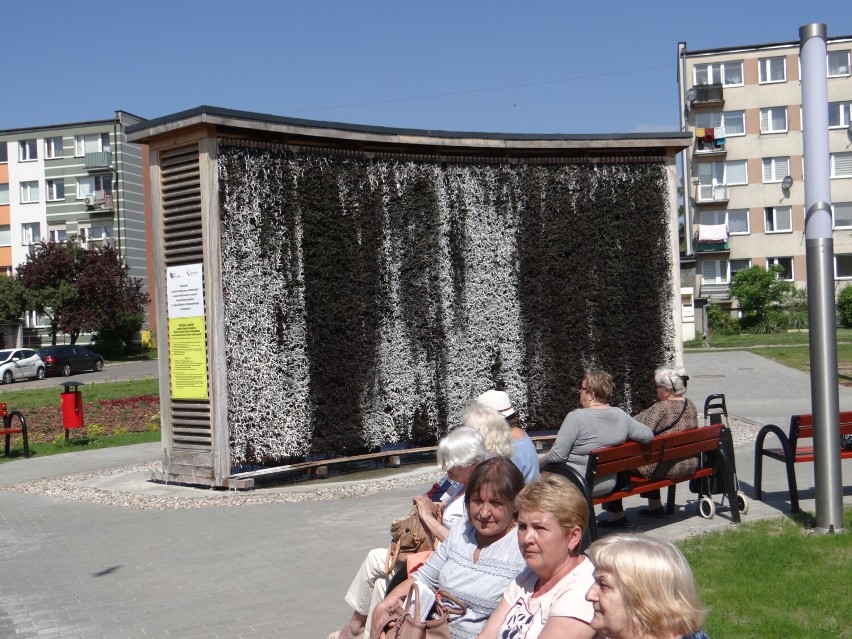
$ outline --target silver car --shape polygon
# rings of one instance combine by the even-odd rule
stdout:
[[[32,378],[43,379],[45,375],[45,364],[37,353],[31,349],[6,349],[0,351],[0,380],[4,384],[10,384],[14,381]]]

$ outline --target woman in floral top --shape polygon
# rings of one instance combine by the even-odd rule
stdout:
[[[590,625],[602,639],[709,639],[701,630],[706,611],[699,599],[694,579],[688,562],[678,549],[670,543],[646,535],[616,534],[597,540],[586,551],[595,566],[594,581],[585,598],[593,605],[594,615]]]
[[[636,420],[650,427],[655,436],[680,432],[684,430],[699,427],[697,408],[685,395],[688,377],[681,372],[668,368],[660,368],[655,373],[654,379],[657,402],[647,409],[634,416]],[[694,456],[639,468],[636,472],[646,478],[675,478],[691,474],[698,469],[699,459]],[[604,508],[609,514],[608,518],[597,523],[602,528],[619,528],[628,525],[621,500],[615,500],[605,504]],[[665,517],[665,510],[662,504],[660,490],[656,489],[641,494],[649,500],[648,508],[638,511],[641,517]]]

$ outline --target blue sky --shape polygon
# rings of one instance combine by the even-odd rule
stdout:
[[[830,36],[852,35],[852,12],[837,0],[712,3],[657,1],[635,2],[458,0],[450,1],[194,0],[91,1],[5,0],[0,13],[6,50],[3,97],[0,101],[0,130],[111,118],[118,108],[149,119],[205,104],[233,109],[320,120],[412,128],[499,132],[614,133],[677,129],[676,44],[683,39],[691,50],[772,42],[797,41],[800,25],[825,22]]]

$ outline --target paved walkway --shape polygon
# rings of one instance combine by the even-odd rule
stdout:
[[[190,639],[195,637],[321,639],[349,616],[342,596],[366,551],[388,543],[388,521],[406,511],[413,490],[409,487],[352,499],[155,511],[147,511],[2,490],[12,483],[158,460],[159,445],[147,444],[0,464],[0,637],[113,639],[151,637]],[[791,412],[809,410],[807,376],[744,352],[689,354],[685,360],[691,376],[690,395],[698,400],[713,392],[725,392],[730,413],[746,418],[786,423]],[[683,486],[679,492],[679,512],[665,521],[640,522],[634,511],[644,503],[636,497],[624,503],[636,528],[670,539],[731,527],[727,505],[720,506],[713,521],[695,517],[693,496]],[[781,464],[771,463],[766,468],[766,502],[753,502],[744,522],[787,512],[786,485]],[[813,509],[813,466],[801,463],[797,469],[803,508]],[[753,450],[747,445],[736,452],[741,488],[750,495]],[[209,491],[170,487],[177,495],[206,495]],[[163,490],[137,480],[131,491]],[[841,403],[852,407],[852,394],[843,390]],[[847,487],[852,466],[844,462]],[[845,501],[852,504],[852,489],[846,488]]]

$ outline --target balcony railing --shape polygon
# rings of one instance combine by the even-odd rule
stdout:
[[[728,242],[696,242],[696,251],[700,253],[709,253],[730,252],[730,247]]]
[[[101,152],[87,152],[85,155],[85,167],[90,170],[107,169],[112,166],[112,155],[111,151],[103,151]]]
[[[717,127],[708,129],[696,128],[695,154],[707,154],[726,153],[725,141],[726,133],[724,127]]]
[[[714,202],[724,202],[728,200],[728,190],[726,185],[699,185],[697,203]]]
[[[86,196],[84,201],[87,209],[90,210],[113,210],[113,196],[111,193],[107,193],[103,191],[95,191],[92,195]]]
[[[693,101],[693,105],[706,104],[712,104],[724,102],[723,87],[721,83],[715,84],[697,85],[692,88],[695,90],[695,97]]]

